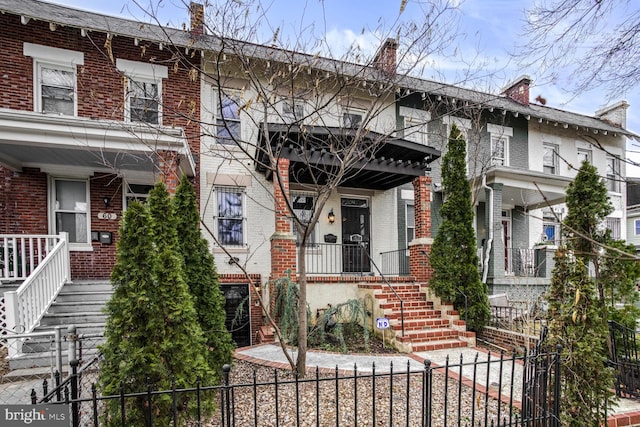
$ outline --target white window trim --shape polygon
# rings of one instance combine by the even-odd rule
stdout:
[[[407,203],[406,202],[404,211],[405,217],[405,234],[406,248],[409,248],[409,244],[410,242],[408,238],[408,231],[410,227],[409,228],[408,219],[408,210],[409,206],[413,207],[414,211],[414,216],[413,233],[414,239],[416,238],[415,229],[416,231],[415,210],[415,204],[413,203]],[[407,251],[406,255],[409,256],[409,251]]]
[[[280,105],[280,112],[283,123],[287,124],[296,123],[302,124],[304,122],[303,118],[305,117],[306,111],[306,103],[303,99],[282,98]],[[300,106],[302,109],[302,117],[296,117],[285,112],[284,109],[287,104],[293,106],[293,112],[296,106]]]
[[[553,175],[560,175],[559,149],[559,145],[551,142],[543,141],[543,160],[542,164],[543,170],[546,173],[544,169],[546,165],[545,166],[544,159],[544,151],[547,147],[553,150],[554,154],[552,159],[554,164],[553,165],[554,170]]]
[[[430,113],[426,111],[401,106],[399,109],[399,113],[404,119],[404,128],[403,130],[404,138],[410,141],[423,145],[428,145],[429,140],[428,131],[428,122],[430,121],[431,117]]]
[[[130,191],[130,185],[143,185],[154,186],[154,183],[150,181],[143,181],[125,180],[123,184],[122,200],[123,212],[128,208],[127,197],[129,196],[140,197],[144,197],[148,198],[148,194],[144,195],[141,193],[135,193]]]
[[[237,147],[237,143],[243,141],[243,113],[242,109],[239,113],[237,121],[240,125],[239,136],[239,141],[233,141],[229,144],[225,144],[218,142],[217,132],[218,128],[217,124],[219,107],[218,105],[219,99],[218,92],[222,91],[223,94],[232,97],[237,96],[241,104],[243,101],[242,90],[215,86],[212,86],[212,103],[213,107],[212,112],[212,129],[211,133],[216,145],[224,146],[228,148]]]
[[[615,156],[611,156],[607,155],[605,162],[605,175],[607,188],[608,192],[615,193],[620,193],[622,186],[620,181],[621,179],[621,159]],[[609,175],[607,170],[610,159],[613,163],[614,169],[612,177],[614,189],[613,190],[609,189],[610,185],[610,180]]]
[[[73,73],[74,81],[74,109],[73,116],[77,116],[78,108],[77,77],[77,66],[84,66],[84,54],[81,52],[29,43],[23,43],[23,54],[33,58],[33,96],[34,100],[33,105],[34,112],[42,112],[42,94],[40,80],[42,66],[63,71],[67,71]]]
[[[584,153],[587,154],[588,159],[589,163],[593,164],[593,154],[591,149],[582,147],[578,147],[576,152],[578,157],[579,163],[578,167],[580,167],[582,163],[580,153]]]
[[[490,123],[487,123],[487,131],[490,137],[490,148],[492,164],[498,165],[494,160],[494,154],[493,145],[494,138],[504,139],[504,156],[503,161],[501,166],[509,166],[510,148],[510,141],[513,136],[513,128],[494,124]]]
[[[293,206],[293,196],[301,196],[312,197],[313,201],[313,208],[312,212],[316,209],[317,197],[315,194],[303,191],[298,191],[292,190],[291,192],[290,190],[291,202]],[[318,223],[313,225],[312,231],[310,236],[312,241],[311,245],[317,246],[319,242],[318,229]],[[291,218],[291,222],[292,232],[296,234],[295,222],[294,218]]]
[[[492,165],[497,166],[502,166],[506,167],[509,166],[509,152],[510,140],[509,136],[505,135],[490,133],[490,139],[491,159]],[[494,138],[504,141],[504,151],[502,160],[502,164],[496,162],[496,158],[494,156]]]
[[[340,121],[339,126],[343,128],[347,128],[343,125],[345,125],[345,114],[360,115],[361,117],[361,124],[360,126],[364,125],[364,121],[366,117],[366,110],[358,108],[346,107],[341,108],[341,113],[339,119]]]
[[[634,222],[634,235],[636,236],[640,236],[640,219],[635,219]]]
[[[247,199],[246,188],[234,186],[213,186],[214,198],[214,210],[213,214],[214,224],[214,233],[217,240],[219,241],[219,230],[218,219],[220,218],[218,210],[218,197],[216,192],[222,189],[241,193],[242,201],[242,242],[241,246],[237,245],[228,245],[224,248],[237,249],[246,249],[248,246],[248,232],[247,227],[248,223],[247,214]],[[216,241],[216,246],[220,247]]]
[[[93,251],[93,247],[91,243],[91,209],[90,186],[90,180],[86,178],[56,176],[49,176],[49,180],[48,184],[49,190],[48,192],[49,196],[48,204],[49,218],[49,229],[51,234],[56,234],[55,217],[56,210],[54,205],[56,200],[55,183],[57,180],[68,181],[80,181],[85,182],[87,206],[86,214],[87,222],[87,241],[81,243],[73,242],[69,242],[69,249],[73,251]]]
[[[158,123],[134,122],[144,124],[162,126],[162,101],[163,97],[162,80],[168,78],[168,68],[162,65],[152,64],[121,59],[116,59],[116,68],[124,74],[127,78],[125,89],[125,121],[131,122],[131,112],[129,83],[131,80],[139,82],[157,84],[158,102]]]

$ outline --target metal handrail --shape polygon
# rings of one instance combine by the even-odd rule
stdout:
[[[377,265],[373,260],[366,249],[364,252],[369,260],[371,264],[376,270],[385,284],[389,287],[400,303],[401,318],[401,322],[402,336],[405,336],[404,313],[404,302],[394,288],[386,278]],[[361,241],[360,245],[364,247],[364,245]]]

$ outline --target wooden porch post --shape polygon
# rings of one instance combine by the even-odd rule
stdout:
[[[415,239],[409,243],[410,259],[410,275],[416,278],[417,281],[427,284],[432,274],[429,258],[429,255],[433,241],[431,237],[431,208],[430,193],[431,177],[423,176],[413,179],[414,193],[415,231]]]
[[[271,237],[271,279],[276,279],[283,276],[287,270],[291,270],[292,277],[295,281],[296,269],[296,238],[291,229],[290,213],[285,199],[289,196],[289,160],[280,158],[277,164],[278,173],[274,175],[274,198],[275,220],[275,232]]]

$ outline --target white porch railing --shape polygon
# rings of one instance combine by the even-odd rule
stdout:
[[[64,284],[70,280],[70,263],[67,233],[61,233],[57,236],[0,236],[3,242],[12,241],[21,257],[13,256],[14,262],[22,261],[20,273],[26,273],[25,262],[27,261],[36,266],[17,290],[5,292],[4,297],[4,311],[0,316],[4,315],[5,326],[2,331],[3,338],[7,339],[12,333],[28,333],[32,332],[56,297]],[[9,357],[16,356],[21,350],[21,339],[15,339],[9,347]],[[13,271],[17,271],[15,263]]]

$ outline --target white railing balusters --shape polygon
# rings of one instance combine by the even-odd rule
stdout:
[[[13,240],[13,270],[5,265],[2,278],[7,278],[7,274],[13,272],[14,276],[28,275],[26,279],[16,291],[5,292],[5,316],[7,326],[4,337],[10,337],[12,333],[30,333],[37,326],[49,307],[53,302],[65,283],[70,280],[70,265],[67,233],[62,233],[58,236],[37,236],[27,237],[7,236],[2,239],[4,251],[5,264],[8,263],[7,250],[9,241]],[[21,339],[15,339],[15,344],[9,345],[9,357],[16,357],[21,351]],[[17,268],[18,258],[21,262],[21,268]],[[20,253],[19,258],[14,257],[16,253]],[[15,245],[20,241],[20,248]]]

